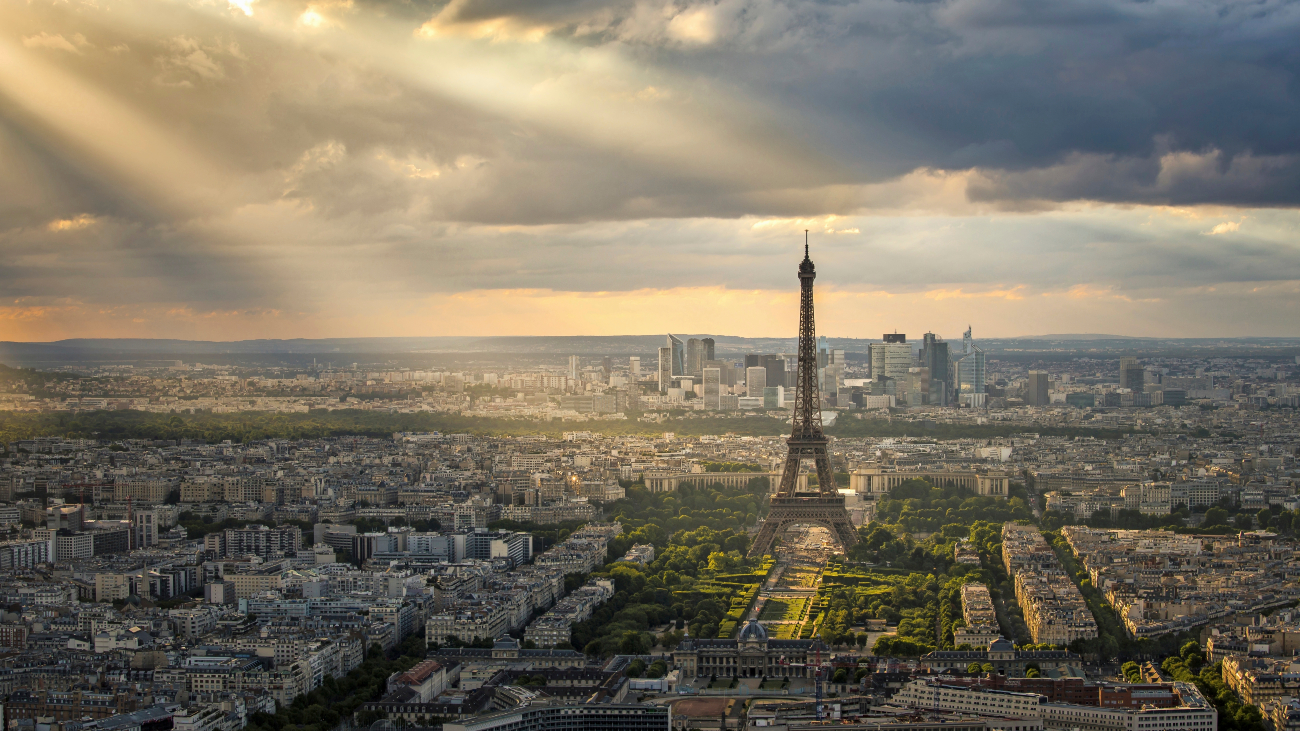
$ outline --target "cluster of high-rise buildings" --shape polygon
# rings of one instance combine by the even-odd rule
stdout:
[[[467,367],[394,367],[391,363],[305,366],[174,364],[165,367],[69,366],[38,390],[25,381],[1,382],[0,410],[62,412],[128,409],[160,413],[265,411],[293,413],[344,410],[375,410],[400,413],[452,413],[476,417],[586,421],[664,418],[667,412],[704,411],[729,418],[755,414],[784,419],[792,403],[797,364],[794,352],[725,352],[714,338],[668,335],[660,353],[614,355],[510,357],[492,366],[477,358]],[[1132,421],[1137,410],[1228,405],[1251,409],[1300,408],[1300,363],[1273,357],[1142,356],[1078,351],[1078,357],[1035,360],[1022,349],[984,350],[967,330],[958,344],[928,333],[915,343],[901,333],[884,333],[880,342],[854,343],[848,351],[822,336],[817,345],[819,387],[822,411],[902,409],[918,418],[971,420],[992,418],[1053,426],[1098,418]]]
[[[870,343],[865,359],[831,347],[825,337],[820,338],[817,346],[819,389],[824,401],[820,408],[876,408],[902,404],[944,406],[959,404],[976,407],[984,406],[986,369],[984,351],[974,344],[969,328],[964,335],[961,350],[951,353],[947,343],[932,333],[925,334],[919,353],[907,341],[905,334],[886,333],[880,343]],[[657,388],[661,394],[678,401],[696,392],[703,400],[703,409],[791,408],[785,389],[796,382],[798,365],[795,353],[747,354],[742,362],[715,359],[715,344],[712,338],[682,340],[670,334],[659,352]]]

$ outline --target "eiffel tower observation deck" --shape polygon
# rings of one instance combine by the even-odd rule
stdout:
[[[778,490],[771,500],[770,510],[753,543],[749,556],[759,556],[770,553],[776,538],[793,524],[819,524],[829,529],[843,551],[857,542],[857,534],[852,525],[842,497],[838,494],[828,455],[828,440],[822,430],[814,313],[813,281],[817,275],[805,241],[805,256],[798,269],[801,293],[798,363],[792,433],[787,442],[789,450]],[[797,493],[799,470],[804,459],[814,462],[818,478],[818,493]]]

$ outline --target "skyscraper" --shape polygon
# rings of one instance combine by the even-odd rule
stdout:
[[[1029,370],[1025,396],[1026,404],[1033,406],[1045,406],[1050,403],[1049,390],[1049,374],[1045,371]]]
[[[737,370],[732,362],[721,360],[707,360],[703,362],[703,368],[719,368],[721,372],[721,378],[720,383],[725,386],[733,386],[737,385]]]
[[[767,370],[766,377],[766,384],[768,387],[779,386],[784,386],[786,383],[785,375],[787,366],[785,360],[775,355],[763,355],[759,365]]]
[[[839,388],[843,381],[844,365],[831,362],[820,370],[821,385],[821,394],[826,404],[832,408],[836,406],[839,392]]]
[[[758,366],[746,368],[746,392],[749,397],[762,397],[767,384],[766,378],[767,372],[766,368]]]
[[[685,349],[681,340],[670,334],[667,334],[667,346],[671,349],[670,366],[670,376],[682,376],[689,375],[686,370]]]
[[[702,368],[703,386],[703,399],[705,409],[716,410],[720,409],[721,381],[721,369],[714,367]]]
[[[971,329],[969,325],[963,336],[963,353],[959,354],[954,364],[956,391],[959,397],[963,394],[985,394],[985,354],[978,346],[974,345]]]
[[[905,334],[894,333],[883,335],[884,342],[878,344],[874,343],[869,345],[869,356],[872,378],[878,380],[886,377],[895,380],[908,377],[909,369],[913,366],[911,345],[907,344]]]
[[[641,359],[637,356],[631,356],[629,359],[629,365],[630,379],[634,382],[639,381],[641,376]]]
[[[754,354],[745,355],[745,365],[747,369],[753,367],[761,367],[767,370],[765,381],[767,387],[782,386],[786,385],[786,361],[782,357],[771,354],[758,355]]]
[[[685,359],[686,369],[685,374],[700,378],[707,362],[715,359],[715,341],[711,338],[689,338],[686,343]]]
[[[664,393],[672,386],[673,376],[672,370],[673,362],[673,350],[671,346],[659,348],[658,355],[658,389],[660,393]]]
[[[579,374],[579,358],[576,354],[569,356],[569,379],[578,380]]]
[[[696,338],[691,338],[686,341],[686,369],[683,374],[697,378],[701,377],[703,368],[704,352],[703,341]]]
[[[1144,370],[1136,357],[1121,357],[1120,362],[1120,387],[1129,389],[1138,393],[1144,392]]]
[[[924,335],[920,352],[920,366],[929,370],[928,404],[942,406],[950,406],[951,376],[951,368],[948,344],[931,332]]]

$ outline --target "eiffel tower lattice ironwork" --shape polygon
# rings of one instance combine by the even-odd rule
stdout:
[[[813,281],[816,275],[814,265],[810,258],[806,240],[804,257],[798,272],[801,288],[800,324],[792,434],[787,441],[789,449],[779,488],[771,501],[769,513],[753,543],[749,556],[760,556],[770,552],[775,539],[791,525],[813,523],[828,527],[843,550],[857,542],[857,534],[852,525],[842,497],[838,494],[828,455],[828,440],[822,431],[821,404],[818,381],[818,360],[814,322]],[[817,494],[797,493],[800,465],[805,458],[815,463],[818,479]]]

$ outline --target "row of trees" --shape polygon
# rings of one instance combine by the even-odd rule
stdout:
[[[1043,536],[1053,548],[1065,571],[1076,583],[1098,625],[1098,638],[1086,640],[1077,640],[1070,645],[1070,649],[1084,655],[1105,659],[1116,657],[1123,659],[1160,657],[1177,651],[1180,645],[1188,638],[1183,634],[1170,634],[1159,637],[1135,639],[1129,636],[1112,606],[1095,586],[1060,532],[1043,531]]]
[[[1167,657],[1161,664],[1161,669],[1175,680],[1194,683],[1207,700],[1213,703],[1218,711],[1218,728],[1222,731],[1267,731],[1268,727],[1259,709],[1254,705],[1243,703],[1236,694],[1222,679],[1222,661],[1207,665],[1199,643],[1191,641],[1182,645],[1177,654]]]
[[[525,532],[532,534],[534,552],[538,553],[566,540],[574,531],[580,528],[586,523],[582,520],[564,521],[560,523],[550,524],[541,524],[533,522],[521,522],[509,520],[492,521],[488,527],[492,530],[505,530]]]
[[[980,520],[1000,524],[1007,521],[1032,520],[1034,514],[1030,511],[1022,485],[1014,484],[1013,493],[1007,500],[973,494],[968,490],[954,486],[936,487],[922,479],[911,479],[897,486],[877,506],[877,521],[890,524],[907,533],[931,533],[951,524],[969,526]]]
[[[1145,515],[1136,510],[1121,509],[1114,518],[1109,509],[1096,511],[1087,520],[1081,520],[1072,514],[1055,511],[1046,511],[1039,523],[1040,527],[1049,531],[1055,531],[1066,525],[1084,524],[1090,527],[1101,529],[1145,530],[1160,529],[1171,530],[1184,527],[1188,513],[1184,507],[1167,515],[1161,516]]]
[[[215,413],[206,412],[165,414],[130,410],[77,413],[0,413],[0,444],[42,436],[109,440],[144,439],[175,440],[186,439],[216,443],[227,439],[239,443],[276,438],[303,439],[353,435],[384,437],[400,431],[436,431],[490,435],[548,435],[557,437],[572,427],[563,423],[518,419],[470,417],[444,413],[393,413],[364,410],[342,409],[330,411],[315,410],[304,414],[276,414],[259,412]],[[634,420],[600,422],[586,427],[610,436],[648,434],[669,426],[680,435],[731,433],[748,436],[779,436],[789,429],[779,419],[753,418],[698,417],[692,412],[682,412],[681,416],[653,426]],[[995,425],[937,425],[932,427],[870,419],[843,418],[826,433],[841,437],[894,436],[925,433],[944,438],[991,438],[1012,435],[1019,427]],[[1043,435],[1113,437],[1122,433],[1104,430],[1071,428],[1039,429]]]
[[[1044,530],[1055,531],[1066,525],[1086,525],[1092,528],[1142,530],[1160,529],[1188,533],[1211,534],[1229,534],[1258,527],[1289,535],[1300,533],[1300,511],[1288,511],[1277,505],[1256,511],[1234,510],[1233,506],[1222,504],[1207,508],[1200,524],[1193,528],[1185,524],[1191,513],[1182,505],[1166,515],[1145,515],[1136,510],[1120,509],[1114,517],[1108,509],[1098,510],[1086,519],[1081,519],[1070,513],[1046,511],[1039,524]]]

